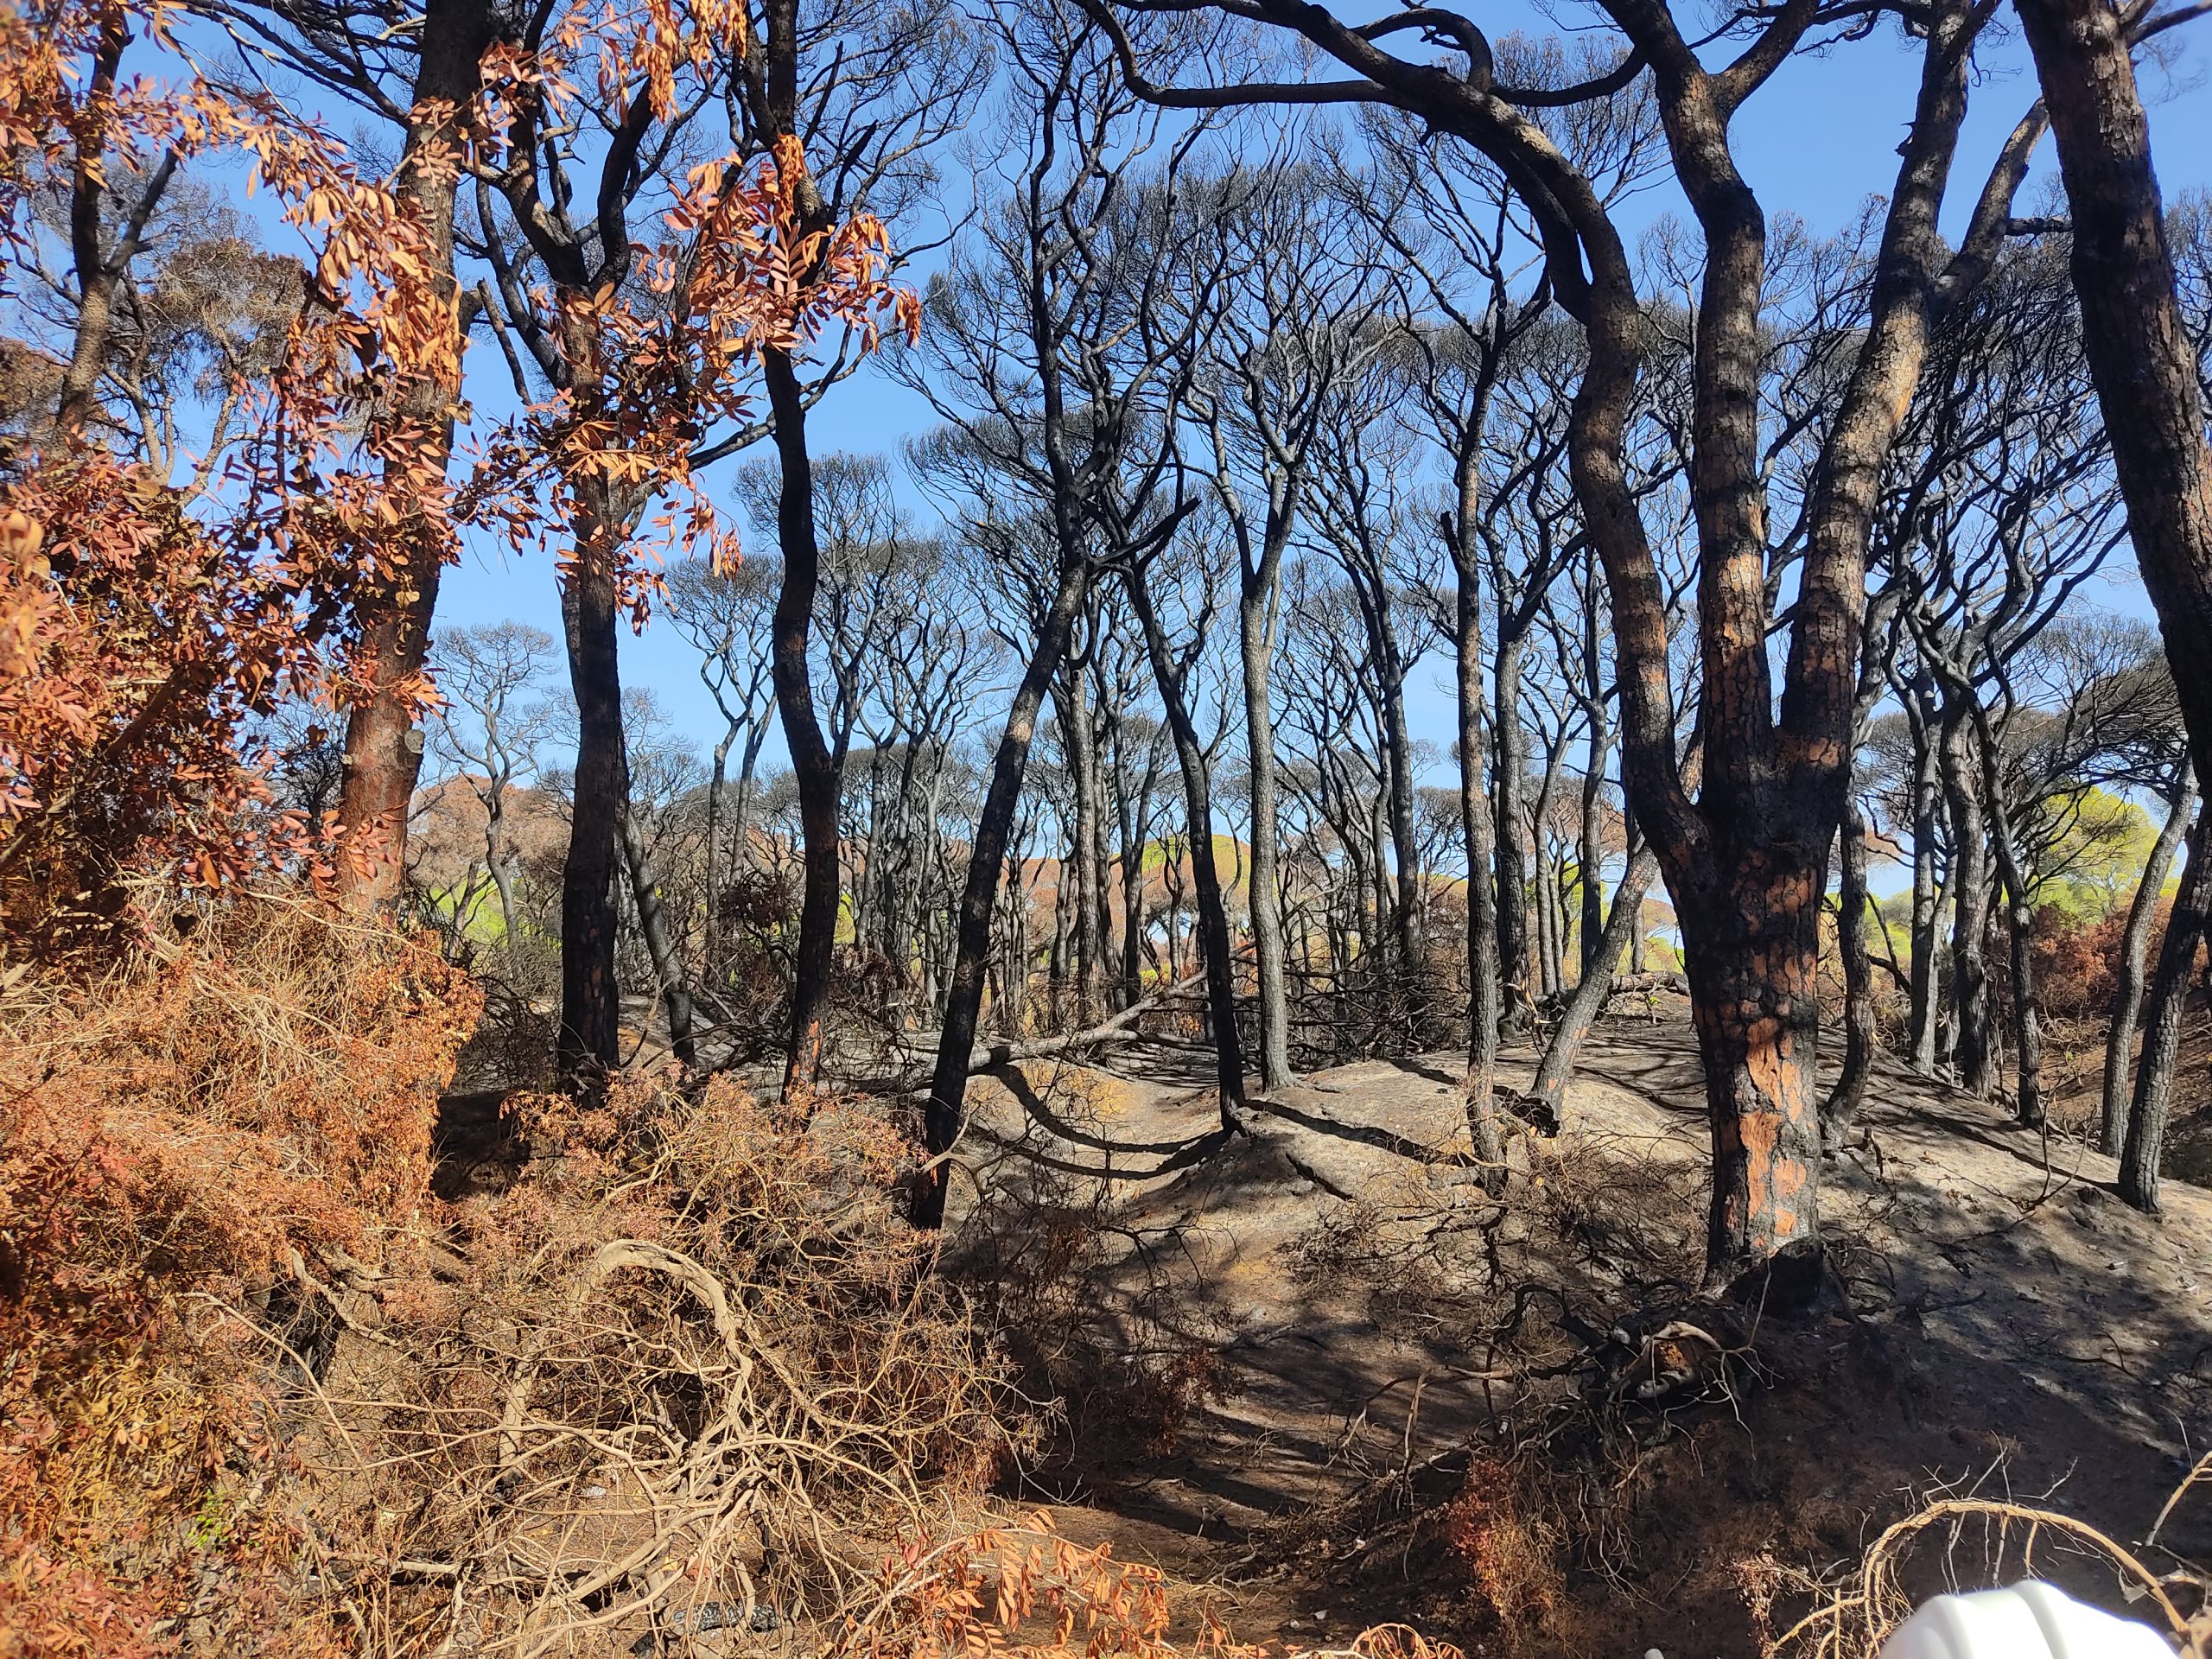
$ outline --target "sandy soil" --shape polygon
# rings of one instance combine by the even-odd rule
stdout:
[[[1705,1134],[1697,1058],[1683,1024],[1608,1023],[1592,1039],[1558,1138],[1518,1137],[1511,1194],[1491,1203],[1466,1165],[1462,1093],[1449,1055],[1319,1073],[1224,1131],[1198,1056],[1173,1046],[1128,1045],[1105,1071],[1038,1061],[979,1080],[956,1223],[959,1259],[1026,1315],[1031,1371],[1069,1401],[1070,1431],[1028,1476],[1069,1532],[1214,1586],[1242,1636],[1304,1645],[1399,1617],[1489,1651],[1753,1654],[1761,1559],[1817,1571],[1833,1567],[1937,1484],[2036,1497],[2134,1541],[2212,1434],[2212,1193],[2175,1182],[2161,1222],[2119,1204],[2108,1159],[2010,1125],[1998,1110],[1885,1065],[1872,1092],[1868,1145],[1830,1167],[1822,1202],[1841,1283],[1826,1307],[1801,1321],[1711,1319],[1689,1300],[1701,1237]],[[1637,1366],[1665,1368],[1654,1326],[1681,1315],[1716,1330],[1735,1359],[1642,1402]],[[2210,1502],[2168,1522],[2165,1542],[2204,1558]],[[1971,1577],[1990,1540],[1953,1541],[1949,1567]],[[1503,1081],[1526,1083],[1532,1057],[1514,1053]]]

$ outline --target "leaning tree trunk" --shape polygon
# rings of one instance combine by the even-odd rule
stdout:
[[[2070,257],[2082,316],[2083,349],[2098,392],[2143,584],[2157,612],[2169,659],[2188,670],[2175,676],[2197,779],[2212,779],[2212,677],[2201,671],[2212,658],[2212,445],[2208,444],[2196,349],[2183,324],[2127,30],[2140,13],[2092,0],[2018,0],[2018,9],[2040,79],[2069,204]]]
[[[1640,918],[1642,905],[1658,868],[1656,856],[1647,849],[1638,849],[1631,857],[1596,941],[1594,953],[1586,953],[1586,966],[1544,1052],[1529,1099],[1539,1116],[1548,1116],[1554,1124],[1564,1123],[1564,1093],[1583,1043],[1611,995],[1618,964]]]
[[[825,1028],[841,897],[840,771],[817,715],[810,670],[810,635],[821,569],[804,396],[789,351],[772,348],[763,353],[763,374],[770,400],[781,474],[777,518],[783,559],[782,581],[772,621],[772,679],[797,790],[803,842],[802,897],[791,996],[783,1098],[786,1109],[802,1116],[810,1113],[819,1087],[826,1040]]]
[[[2158,1210],[2160,1167],[2184,1011],[2194,969],[2212,907],[2212,802],[2201,808],[2189,837],[2189,849],[2177,897],[2171,913],[2150,997],[2129,1121],[2124,1139],[2119,1182],[2121,1197],[2133,1206],[2154,1215]]]
[[[2124,1152],[2128,1115],[2130,1065],[2143,996],[2143,974],[2147,943],[2158,899],[2187,826],[2196,810],[2195,791],[2185,773],[2149,855],[2125,924],[2107,1038],[2101,1101],[2101,1147],[2116,1159]]]
[[[1839,846],[1840,874],[1838,947],[1846,979],[1845,1051],[1839,1077],[1821,1105],[1823,1141],[1831,1147],[1841,1144],[1862,1107],[1874,1051],[1876,1034],[1866,919],[1872,899],[1868,888],[1867,826],[1855,794],[1847,800]]]
[[[941,1225],[950,1179],[950,1154],[963,1128],[965,1090],[976,1035],[990,951],[993,910],[1041,704],[1069,645],[1075,619],[1090,584],[1088,560],[1063,551],[1058,583],[1013,702],[996,751],[973,841],[959,907],[957,945],[947,986],[944,1021],[930,1095],[924,1114],[925,1146],[932,1166],[912,1200],[912,1218],[920,1227]]]

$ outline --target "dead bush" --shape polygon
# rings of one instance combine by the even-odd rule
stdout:
[[[191,1643],[225,1653],[316,1651],[333,1636],[325,1623],[290,1605],[295,1531],[273,1496],[283,1471],[269,1358],[321,1345],[315,1286],[378,1260],[389,1227],[424,1199],[434,1103],[475,1014],[474,990],[430,949],[378,923],[347,921],[312,905],[248,898],[89,983],[59,981],[21,965],[0,969],[0,1652],[130,1656]]]
[[[780,1120],[728,1078],[686,1088],[672,1075],[623,1079],[596,1111],[547,1096],[517,1104],[532,1173],[503,1194],[455,1208],[442,1235],[422,1234],[413,1259],[378,1282],[320,1391],[321,1427],[299,1446],[313,1476],[322,1581],[372,1654],[428,1651],[449,1643],[474,1654],[605,1653],[712,1628],[834,1627],[871,1586],[883,1551],[899,1533],[942,1525],[946,1504],[987,1484],[1008,1446],[997,1366],[960,1301],[929,1268],[932,1242],[899,1217],[893,1194],[914,1153],[890,1122],[862,1105],[827,1109],[803,1128]]]

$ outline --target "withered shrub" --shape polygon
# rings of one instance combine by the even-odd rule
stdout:
[[[424,1199],[435,1101],[475,1016],[474,990],[429,950],[378,923],[343,921],[315,906],[250,898],[226,907],[188,938],[143,947],[95,983],[54,979],[22,964],[0,965],[0,1653],[127,1656],[192,1645],[211,1651],[312,1653],[329,1647],[331,1629],[289,1601],[296,1535],[276,1497],[283,1466],[270,1360],[321,1338],[308,1306],[325,1277],[366,1269]]]
[[[680,1652],[702,1630],[841,1630],[875,1598],[881,1561],[899,1537],[962,1526],[954,1511],[990,1481],[1009,1446],[1000,1363],[930,1262],[934,1242],[904,1222],[893,1199],[915,1151],[893,1122],[865,1104],[828,1107],[803,1127],[783,1119],[724,1077],[690,1085],[671,1074],[620,1078],[598,1109],[547,1096],[512,1103],[530,1172],[505,1193],[455,1205],[353,1309],[361,1338],[345,1341],[321,1388],[323,1417],[298,1443],[316,1476],[309,1530],[323,1541],[322,1582],[374,1652],[619,1653],[639,1643]]]

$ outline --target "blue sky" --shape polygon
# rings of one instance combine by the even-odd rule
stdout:
[[[1913,100],[1916,54],[1888,27],[1873,38],[1790,61],[1736,119],[1736,155],[1773,219],[1794,213],[1818,234],[1840,231],[1857,219],[1867,198],[1888,188]],[[2167,197],[2212,187],[2212,90],[2197,86],[2212,72],[2212,20],[2180,33],[2180,56],[2171,73],[2147,72],[2155,152]],[[438,615],[443,626],[519,619],[558,633],[558,615],[550,560],[490,558],[473,550],[448,575]],[[878,371],[866,369],[829,397],[810,423],[817,451],[842,448],[895,454],[902,440],[934,424],[927,403]],[[1955,190],[1961,219],[1999,143],[2035,96],[2029,57],[2007,11],[1998,21],[2005,35],[1984,57],[1984,75],[1974,91]],[[653,624],[622,642],[625,683],[650,688],[682,728],[707,744],[719,724],[688,649],[666,625]],[[1416,733],[1447,750],[1452,726],[1446,663],[1439,657],[1422,669],[1411,702]],[[1688,216],[1672,183],[1656,183],[1624,211],[1625,224],[1637,232],[1665,215]],[[2141,612],[2143,605],[2131,570],[2120,569],[2093,585],[2086,596],[2102,607]],[[2056,175],[2048,139],[2021,201],[2031,209]],[[1483,17],[1502,31],[1518,10],[1531,34],[1556,27],[1515,2]],[[481,346],[480,371],[498,372],[490,346]],[[948,195],[965,195],[964,185],[955,180]]]

